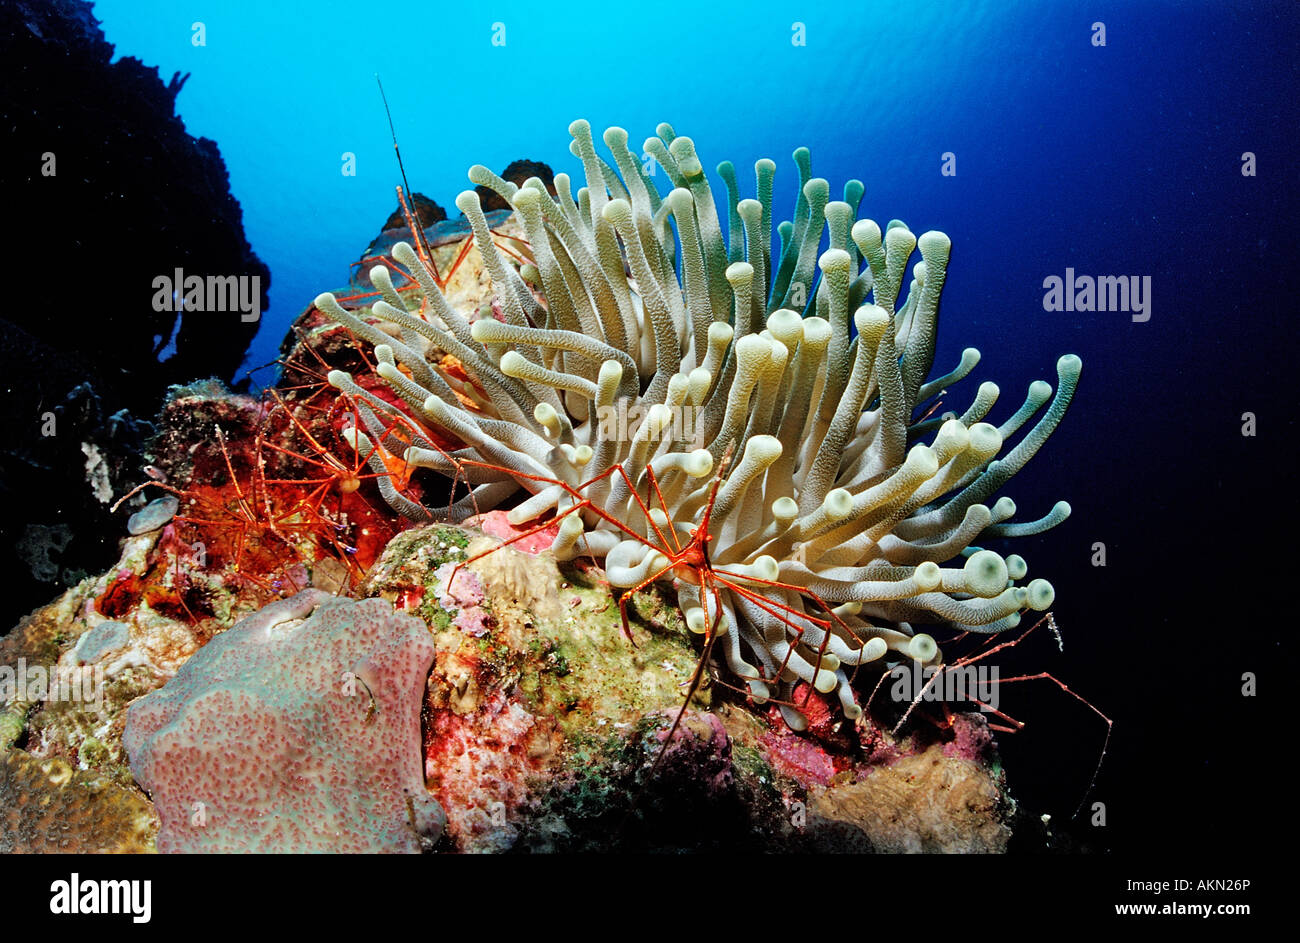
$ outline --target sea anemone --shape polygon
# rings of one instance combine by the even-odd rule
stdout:
[[[1050,607],[1054,589],[1043,579],[1016,586],[1027,574],[1024,560],[971,545],[978,539],[1038,534],[1065,519],[1070,507],[1062,501],[1038,521],[1011,524],[1016,505],[993,494],[1025,465],[1059,424],[1077,385],[1081,363],[1073,354],[1058,360],[1058,388],[1036,380],[1022,405],[999,426],[984,421],[998,400],[998,386],[984,382],[965,411],[931,417],[932,402],[976,367],[980,353],[968,348],[954,371],[930,380],[950,239],[937,231],[916,236],[902,223],[855,219],[864,186],[849,180],[842,201],[831,201],[828,181],[811,177],[809,151],[795,151],[801,186],[792,221],[779,224],[780,246],[772,252],[773,161],[756,162],[757,199],[740,199],[734,167],[720,164],[727,230],[693,143],[664,124],[644,143],[645,164],[629,149],[627,132],[613,127],[603,135],[614,164],[599,156],[586,120],[569,127],[588,184],[572,194],[568,175],[556,174],[554,198],[535,177],[519,188],[478,166],[469,180],[496,191],[515,208],[535,261],[516,268],[495,245],[475,192],[457,197],[492,281],[502,319],[455,311],[410,245],[399,243],[392,253],[421,286],[423,302],[411,309],[381,266],[370,273],[382,296],[365,320],[323,293],[316,307],[374,345],[379,374],[426,425],[465,444],[450,455],[417,436],[406,461],[465,479],[474,490],[448,509],[454,518],[507,501],[520,487],[530,494],[508,513],[516,526],[562,515],[554,553],[603,557],[610,584],[632,588],[657,575],[675,581],[688,626],[699,633],[713,628],[728,665],[757,701],[775,700],[796,729],[805,723],[790,696],[799,680],[838,697],[848,718],[860,716],[849,677],[863,663],[940,662],[939,646],[911,623],[940,623],[959,630],[993,634],[1016,626],[1023,610]],[[393,408],[339,371],[329,381],[354,397],[369,435],[401,452],[381,414]],[[666,555],[662,535],[684,547],[708,521],[707,565],[729,584],[691,578]],[[428,520],[432,513],[389,487],[384,495],[402,515]],[[472,383],[458,382],[432,364],[445,353],[459,360]],[[920,253],[905,300],[897,304],[912,250]],[[1046,405],[1046,411],[1008,452],[1003,447]],[[675,187],[661,197],[655,165]],[[352,431],[359,448],[372,448],[365,431]]]

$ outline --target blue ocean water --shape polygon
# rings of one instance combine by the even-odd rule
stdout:
[[[853,176],[866,184],[861,214],[948,233],[955,244],[943,300],[936,370],[943,373],[971,345],[985,358],[952,404],[963,409],[977,382],[993,378],[1004,392],[995,417],[1010,414],[1033,378],[1053,380],[1056,357],[1070,351],[1084,358],[1082,387],[1061,430],[1007,491],[1030,519],[1066,497],[1075,513],[1062,527],[1014,547],[1056,585],[1066,652],[1040,644],[1025,670],[1053,670],[1116,721],[1115,739],[1095,795],[1118,797],[1115,814],[1171,836],[1183,830],[1170,779],[1207,794],[1228,781],[1226,755],[1188,730],[1186,713],[1215,718],[1213,741],[1250,727],[1253,707],[1238,695],[1242,672],[1276,670],[1273,644],[1251,648],[1238,640],[1270,631],[1268,606],[1230,581],[1280,546],[1295,513],[1266,490],[1290,491],[1280,456],[1294,427],[1294,395],[1285,383],[1294,352],[1295,168],[1300,22],[1294,2],[815,3],[754,1],[672,7],[575,2],[377,6],[316,2],[174,4],[165,0],[98,0],[95,10],[118,53],[191,76],[177,103],[190,132],[219,142],[253,247],[272,269],[271,303],[245,367],[271,362],[288,325],[319,291],[338,286],[393,207],[398,172],[374,75],[382,75],[411,186],[450,208],[470,166],[530,158],[576,175],[566,128],[575,117],[626,128],[637,142],[664,120],[694,139],[707,167],[729,158],[752,193],[752,161],[765,155],[777,160],[777,214],[794,206],[793,148],[810,146],[814,170],[838,191]],[[1054,756],[1054,772],[1018,780],[1031,802],[1068,814],[1087,784],[1105,726],[1046,682],[1018,706],[1031,727],[1006,750]],[[1044,311],[1045,278],[1079,274],[1151,277],[1150,320],[1135,322],[1128,312]],[[1239,821],[1219,816],[1201,827],[1226,835]],[[1246,412],[1258,417],[1257,436],[1240,434]],[[355,154],[356,176],[341,173],[345,153]],[[1107,566],[1093,566],[1097,544],[1105,544]],[[1254,154],[1255,176],[1243,175],[1245,154]],[[191,43],[199,19],[206,45]]]

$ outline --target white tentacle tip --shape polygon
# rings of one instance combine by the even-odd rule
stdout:
[[[876,637],[867,641],[863,647],[860,654],[860,663],[865,663],[878,660],[884,656],[888,650],[888,645],[883,638]]]
[[[684,614],[685,619],[688,629],[693,633],[698,634],[702,634],[706,632],[708,627],[708,619],[704,609],[700,607],[690,607]]]
[[[930,635],[923,633],[917,633],[909,642],[907,648],[907,655],[917,661],[923,663],[929,663],[937,656],[939,651],[937,643]]]

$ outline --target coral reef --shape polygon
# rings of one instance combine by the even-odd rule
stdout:
[[[166,597],[155,588],[145,588],[154,569],[158,535],[148,534],[127,539],[118,564],[104,575],[84,581],[26,619],[0,645],[0,666],[20,665],[46,679],[49,690],[23,706],[20,733],[27,751],[46,759],[59,759],[79,770],[103,773],[125,785],[132,781],[120,743],[127,704],[165,683],[208,637],[204,629],[167,614]],[[107,604],[116,615],[108,619],[101,610]],[[10,708],[24,703],[16,698]],[[123,587],[139,587],[136,593]]]
[[[209,642],[166,686],[130,705],[123,739],[136,779],[152,795],[160,821],[159,851],[415,851],[438,840],[445,819],[442,810],[426,791],[418,762],[420,705],[434,653],[426,627],[380,600],[348,601],[312,589],[268,606]]]
[[[550,550],[518,551],[522,541],[464,565],[450,590],[447,585],[456,563],[500,542],[459,526],[429,525],[405,532],[394,540],[361,589],[418,616],[433,628],[438,657],[428,686],[424,748],[428,785],[448,813],[443,849],[464,852],[610,850],[1002,850],[1014,810],[991,748],[948,753],[928,726],[896,739],[864,716],[854,723],[831,718],[833,705],[814,691],[808,710],[829,720],[800,735],[786,731],[778,713],[757,713],[719,685],[697,691],[673,740],[666,740],[699,655],[677,609],[655,586],[635,596],[632,609],[640,644],[633,646],[620,636],[618,611],[606,586],[582,560],[558,564]],[[868,806],[856,800],[874,789],[884,804]],[[982,727],[981,716],[956,721]]]
[[[159,823],[149,802],[136,791],[101,774],[75,770],[59,758],[42,759],[15,748],[0,752],[0,853],[138,853],[151,851]]]
[[[139,455],[153,427],[123,410],[113,411],[103,386],[84,381],[97,375],[88,360],[83,371],[78,361],[16,331],[0,331],[0,345],[16,349],[0,350],[0,364],[9,365],[13,353],[12,388],[0,405],[0,417],[25,433],[10,436],[0,446],[0,497],[7,511],[0,521],[0,563],[6,574],[6,591],[0,605],[0,620],[9,623],[59,592],[111,563],[116,553],[117,533],[110,508],[113,495],[126,489],[138,473]],[[57,380],[66,365],[70,375]]]
[[[98,609],[110,617],[144,593],[158,606],[196,625],[213,620],[222,628],[231,624],[231,608],[247,614],[273,600],[311,586],[332,591],[349,589],[375,560],[389,539],[408,524],[387,511],[361,458],[336,435],[341,409],[315,403],[311,388],[274,390],[260,399],[202,386],[174,389],[158,419],[159,432],[149,444],[150,480],[118,503],[137,510],[123,521],[128,533],[159,531],[158,549],[147,571],[120,579]],[[164,497],[146,500],[160,489]]]
[[[505,501],[520,487],[531,494],[508,514],[512,524],[563,519],[551,546],[559,558],[603,557],[610,582],[623,588],[672,579],[691,630],[719,638],[726,663],[758,702],[775,701],[795,729],[809,722],[791,699],[796,683],[837,694],[845,717],[861,714],[849,679],[862,665],[940,664],[940,646],[911,623],[934,622],[961,631],[996,633],[1017,626],[1022,610],[1047,610],[1055,592],[1042,578],[1019,587],[1028,566],[974,542],[1042,532],[1070,514],[1064,501],[1037,521],[1010,524],[1015,502],[991,497],[1034,456],[1059,423],[1074,393],[1082,364],[1071,354],[1058,361],[1059,389],[1037,380],[1020,407],[997,427],[986,421],[1000,394],[996,384],[982,383],[969,408],[930,418],[945,390],[975,369],[979,352],[969,348],[953,372],[929,380],[950,241],[939,231],[915,236],[900,221],[855,220],[863,184],[850,180],[841,201],[830,201],[828,181],[811,177],[808,151],[799,149],[800,197],[777,252],[771,246],[773,162],[756,163],[757,199],[740,199],[733,166],[722,163],[730,241],[724,241],[718,207],[692,141],[662,124],[645,145],[677,189],[662,198],[618,127],[604,134],[615,166],[600,158],[585,120],[570,127],[588,184],[573,198],[567,174],[556,175],[557,199],[534,177],[519,187],[478,166],[469,177],[513,204],[528,238],[528,260],[517,268],[498,247],[474,191],[457,197],[496,292],[491,317],[452,305],[424,261],[404,242],[392,249],[420,289],[402,296],[384,267],[370,270],[382,298],[362,312],[349,311],[327,292],[315,307],[373,345],[378,372],[426,431],[396,442],[389,417],[402,412],[344,371],[331,371],[329,381],[355,400],[361,424],[351,435],[361,450],[389,449],[413,466],[432,468],[474,486],[445,512],[452,521]],[[400,514],[426,521],[432,512],[390,489],[385,496]],[[921,252],[905,300],[899,295],[914,248]],[[464,443],[450,452],[433,442],[433,431]],[[1008,451],[1003,448],[1046,406],[1043,416]],[[452,357],[462,375],[441,368]],[[831,247],[817,257],[824,233]]]
[[[826,849],[846,852],[903,853],[997,853],[1005,851],[1012,832],[1007,815],[998,813],[1007,801],[994,782],[972,761],[945,756],[944,748],[934,744],[921,754],[904,757],[860,781],[815,794],[807,810],[812,830],[822,833]]]
[[[973,350],[953,374],[928,381],[947,240],[853,220],[860,187],[833,204],[799,152],[804,194],[776,252],[760,236],[770,222],[771,162],[759,162],[759,200],[741,200],[729,166],[726,208],[715,207],[689,141],[664,128],[653,151],[678,189],[662,199],[625,153],[625,135],[607,133],[618,171],[596,159],[588,129],[573,126],[589,184],[574,196],[568,176],[508,182],[476,167],[470,178],[516,207],[486,214],[464,193],[461,220],[434,222],[418,251],[383,233],[353,284],[307,310],[285,341],[282,377],[260,400],[205,383],[172,392],[149,447],[149,484],[120,509],[121,560],[30,617],[0,643],[0,668],[24,660],[58,679],[101,679],[100,698],[0,697],[0,735],[14,847],[98,850],[501,850],[1002,851],[1020,814],[1009,795],[985,717],[878,697],[852,682],[856,661],[877,668],[943,662],[937,643],[912,623],[933,619],[980,633],[1013,626],[1019,610],[1051,602],[1047,583],[1023,586],[1025,563],[970,544],[1046,528],[1065,508],[1032,525],[1009,525],[1010,501],[986,499],[1040,447],[1070,400],[1078,363],[1065,357],[1057,396],[1043,383],[1002,427],[984,423],[997,391],[987,383],[961,416],[939,416],[942,391],[975,368]],[[917,240],[923,256],[899,305],[905,267]],[[1008,452],[1003,446],[1051,399],[1046,415]],[[46,807],[64,808],[72,829],[52,827]],[[731,246],[723,242],[719,213],[731,216]],[[103,841],[77,832],[101,822]]]
[[[175,107],[184,79],[165,80],[132,56],[116,57],[85,0],[13,0],[0,4],[0,36],[4,36],[5,80],[0,87],[0,109],[14,158],[0,165],[9,240],[38,254],[58,245],[83,291],[105,295],[104,304],[78,303],[68,285],[52,286],[59,317],[40,316],[35,307],[11,306],[0,318],[0,368],[7,379],[0,420],[10,432],[0,444],[0,565],[6,576],[0,623],[6,625],[116,558],[116,535],[104,496],[134,479],[147,424],[140,420],[156,411],[168,384],[210,376],[232,379],[258,326],[236,312],[160,311],[154,304],[153,280],[180,267],[194,276],[257,276],[265,311],[270,273],[245,239],[240,206],[231,194],[226,167],[214,141],[189,135]],[[51,529],[76,522],[66,546],[43,562]]]
[[[157,535],[129,538],[114,569],[82,581],[54,601],[28,615],[0,641],[0,763],[0,806],[4,811],[0,849],[24,851],[109,852],[153,851],[158,824],[152,805],[133,783],[120,742],[126,708],[135,698],[162,685],[200,644],[189,627],[153,611],[146,600],[138,597],[120,621],[105,620],[95,604],[122,575],[146,569]]]
[[[980,836],[1000,836],[1015,811],[992,753],[958,716],[955,740],[923,723],[896,739],[865,715],[852,724],[834,716],[834,703],[814,692],[805,707],[812,721],[804,734],[789,733],[773,708],[759,714],[722,686],[705,683],[665,752],[667,733],[699,655],[669,593],[656,586],[634,595],[628,608],[639,642],[631,646],[620,634],[618,607],[585,558],[559,564],[548,550],[555,528],[532,535],[452,573],[466,558],[520,533],[495,511],[478,523],[483,532],[439,525],[412,528],[393,539],[356,593],[382,598],[430,626],[438,656],[424,696],[424,737],[402,747],[404,757],[417,771],[422,758],[430,789],[448,814],[440,849],[457,851],[638,849],[655,850],[998,849]],[[33,774],[11,775],[12,834],[25,836],[21,847],[96,849],[151,847],[155,819],[135,844],[138,827],[150,807],[134,783],[121,740],[128,704],[169,681],[188,658],[244,613],[255,598],[220,566],[202,577],[203,619],[193,623],[182,608],[168,604],[169,526],[128,539],[118,564],[31,616],[0,642],[0,666],[25,661],[61,675],[105,671],[101,701],[11,702],[0,717],[1,746],[17,742],[10,763]],[[942,767],[915,789],[881,790],[881,801],[903,803],[898,812],[838,800],[846,787],[910,776],[891,772],[893,766],[925,753],[940,736]],[[169,448],[195,455],[214,412],[234,408],[225,393],[211,401],[194,394],[178,401],[196,421],[164,425]],[[57,795],[68,830],[48,830],[45,780],[74,775]],[[967,793],[996,799],[971,810],[958,799]],[[235,440],[249,431],[223,414]],[[209,790],[221,781],[204,774]],[[316,671],[315,657],[301,668]]]

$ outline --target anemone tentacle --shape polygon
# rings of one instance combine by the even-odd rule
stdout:
[[[407,244],[393,250],[421,287],[424,316],[402,308],[382,266],[371,275],[383,298],[369,312],[385,329],[321,294],[316,307],[376,346],[381,375],[429,426],[465,444],[449,458],[419,442],[405,453],[409,463],[449,473],[460,459],[484,463],[459,469],[486,502],[505,501],[512,481],[532,495],[510,513],[519,525],[574,507],[577,486],[592,505],[566,517],[552,549],[562,559],[590,553],[604,558],[612,585],[633,587],[668,562],[655,545],[669,526],[683,545],[701,524],[724,455],[732,458],[711,510],[709,555],[722,578],[710,592],[679,580],[679,598],[691,629],[726,633],[717,650],[756,699],[787,698],[799,680],[837,694],[847,716],[858,716],[848,678],[859,664],[940,660],[938,646],[911,623],[939,623],[981,633],[1014,627],[1024,610],[1050,607],[1055,593],[1045,579],[1018,586],[1028,570],[1021,558],[975,547],[975,541],[1041,533],[1066,519],[1071,507],[1062,501],[1037,520],[1013,524],[1014,502],[991,498],[1043,446],[1070,405],[1082,365],[1074,354],[1059,359],[1057,388],[1035,380],[1020,407],[998,426],[986,421],[1000,398],[996,384],[983,383],[966,409],[931,419],[917,413],[975,370],[980,352],[970,347],[952,371],[930,380],[951,242],[941,231],[914,234],[902,223],[855,219],[863,184],[849,180],[842,201],[831,201],[828,181],[812,176],[808,149],[798,149],[799,200],[772,253],[772,161],[755,163],[755,198],[743,198],[733,165],[722,163],[725,225],[692,140],[662,124],[644,146],[674,186],[665,196],[629,149],[623,128],[605,132],[613,163],[600,158],[587,121],[569,127],[587,185],[572,196],[568,175],[556,175],[557,198],[536,177],[517,187],[476,166],[469,176],[514,205],[537,262],[524,273],[493,243],[475,192],[458,196],[499,300],[505,323],[455,312]],[[468,408],[436,364],[442,352],[458,359],[472,379],[483,408]],[[652,468],[666,506],[646,518],[647,470]],[[399,513],[426,519],[432,512],[386,495]],[[336,371],[329,382],[355,393],[355,380]],[[905,295],[906,268],[914,250],[920,253]],[[802,715],[786,706],[786,721],[799,728]],[[1036,422],[1008,449],[1009,440],[1041,412]],[[644,536],[630,540],[609,518]],[[814,600],[836,607],[830,619]],[[637,495],[613,466],[621,464]]]

